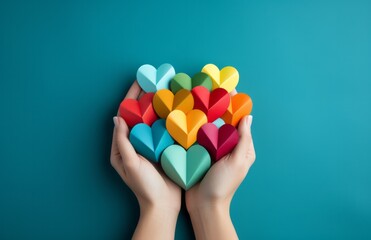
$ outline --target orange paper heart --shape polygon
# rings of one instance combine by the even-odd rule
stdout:
[[[243,93],[239,93],[231,97],[231,101],[229,106],[227,110],[222,117],[222,118],[225,122],[234,126],[237,126],[239,122],[242,117],[250,114],[252,109],[253,104],[251,99],[249,95]]]
[[[201,110],[195,109],[185,113],[180,110],[171,111],[166,120],[166,127],[171,136],[181,145],[187,150],[192,144],[196,142],[197,137],[197,133],[199,129],[203,124],[207,123],[207,118],[205,114]]]
[[[153,99],[153,106],[155,111],[161,119],[162,118],[166,118],[171,111],[176,110],[180,110],[186,113],[189,111],[193,109],[194,103],[194,99],[192,93],[188,90],[184,89],[180,90],[174,95],[170,90],[166,89],[162,89],[162,90],[157,91]]]

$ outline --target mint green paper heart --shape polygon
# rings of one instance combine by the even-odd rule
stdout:
[[[161,157],[161,164],[163,169],[167,176],[184,189],[187,190],[201,180],[211,166],[211,161],[210,156],[206,149],[199,145],[193,145],[186,151],[182,146],[178,145],[171,145],[164,150]]]
[[[192,90],[194,87],[198,86],[202,86],[206,87],[210,92],[212,88],[212,81],[208,74],[202,72],[198,72],[200,73],[196,73],[191,79],[187,74],[183,73],[180,73],[176,74],[170,82],[170,87],[171,91],[175,94],[177,92],[182,89]]]

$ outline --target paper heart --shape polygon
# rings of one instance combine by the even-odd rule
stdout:
[[[144,123],[148,125],[152,125],[152,123],[158,119],[158,118],[153,108],[152,102],[154,93],[145,93],[139,100],[133,99],[124,99],[121,103],[119,109],[120,116],[124,119],[128,126],[131,127],[139,123]]]
[[[166,127],[171,136],[181,145],[186,149],[187,149],[195,142],[197,137],[197,133],[199,129],[203,124],[207,123],[207,117],[201,110],[195,109],[188,112],[187,114],[182,111],[178,110],[171,111],[166,120]]]
[[[182,89],[192,90],[194,87],[199,86],[203,86],[210,90],[212,89],[212,81],[208,74],[202,72],[198,72],[200,73],[196,73],[191,79],[187,74],[183,73],[179,73],[174,76],[170,83],[170,88],[173,93],[175,93]]]
[[[214,122],[213,120],[213,124],[217,126],[219,128],[225,124],[224,120],[221,118],[216,119]]]
[[[198,109],[204,112],[207,116],[208,122],[212,122],[220,117],[224,114],[228,107],[230,102],[230,96],[226,90],[222,88],[217,88],[211,92],[206,88],[202,86],[198,86],[192,89],[192,93],[194,100],[194,109]]]
[[[130,132],[129,139],[136,151],[144,157],[154,162],[159,162],[160,156],[164,149],[173,144],[174,144],[174,141],[168,132],[165,125],[165,120],[160,119],[153,123],[152,127],[149,126],[143,123],[135,125]]]
[[[178,145],[172,145],[165,149],[161,157],[161,164],[163,169],[167,176],[184,189],[187,190],[191,188],[195,184],[202,179],[210,167],[211,163],[210,157],[206,149],[199,145],[195,145],[191,147],[187,151],[182,147]]]
[[[239,93],[231,97],[231,101],[229,106],[227,110],[222,117],[222,118],[225,122],[234,126],[237,126],[239,122],[242,117],[250,114],[252,109],[253,104],[251,99],[247,94],[241,93]]]
[[[218,129],[216,125],[212,123],[207,123],[202,126],[199,130],[197,136],[197,142],[201,145],[206,148],[214,161],[217,161],[232,151],[237,144],[239,140],[239,135],[237,129],[230,124],[226,124],[222,126]]]
[[[221,71],[219,68],[213,64],[208,64],[203,67],[202,72],[206,73],[211,77],[212,81],[213,89],[219,88],[223,88],[230,92],[235,89],[238,83],[239,79],[239,75],[238,70],[231,66],[224,67]]]
[[[156,92],[153,99],[153,106],[155,111],[161,119],[162,118],[166,118],[171,111],[174,110],[180,110],[186,113],[191,110],[193,109],[194,103],[193,95],[192,94],[189,90],[183,89],[179,91],[174,95],[170,90],[166,89],[163,89]]]
[[[142,89],[146,92],[155,92],[161,89],[168,89],[169,87],[169,83],[171,80],[175,75],[175,70],[172,65],[168,64],[163,64],[157,69],[151,65],[147,64],[145,64],[140,67],[137,71],[137,79],[138,83]]]

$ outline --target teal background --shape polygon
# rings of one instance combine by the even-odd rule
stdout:
[[[371,239],[371,159],[370,155],[371,131],[371,1],[277,1],[273,0],[245,1],[43,1],[2,1],[0,5],[0,239],[129,239],[134,229],[140,212],[134,196],[109,164],[109,157],[113,125],[112,119],[139,66],[148,63],[157,66],[165,62],[172,63],[176,70],[193,74],[212,61],[219,66],[233,65],[241,72],[238,90],[250,94],[254,102],[253,134],[256,147],[257,159],[249,174],[236,193],[231,209],[233,221],[241,239]],[[176,239],[194,239],[188,215],[183,207],[178,220]]]

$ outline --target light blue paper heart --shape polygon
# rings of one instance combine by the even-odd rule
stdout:
[[[155,162],[159,162],[160,156],[164,149],[175,143],[173,139],[168,132],[166,128],[164,119],[161,119],[154,122],[151,127],[143,123],[138,124],[133,127],[130,133],[129,137],[130,141],[137,152],[149,160]]]
[[[216,119],[213,123],[214,124],[218,127],[216,128],[219,128],[225,124],[224,120],[220,118]]]
[[[137,79],[138,83],[142,89],[146,92],[155,92],[161,89],[169,89],[169,84],[171,80],[175,75],[175,70],[172,65],[166,63],[164,64],[163,64],[157,69],[151,65],[147,64],[143,65],[138,69],[137,74]]]

